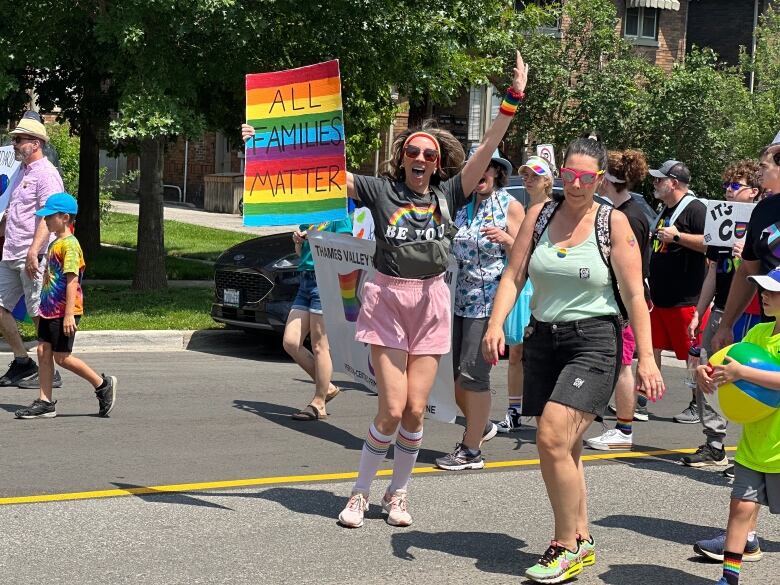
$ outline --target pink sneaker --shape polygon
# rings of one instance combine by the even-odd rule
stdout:
[[[384,511],[388,512],[387,523],[393,526],[402,527],[410,526],[412,523],[412,517],[408,511],[407,490],[399,489],[392,494],[386,493],[382,500],[381,504]]]
[[[352,494],[346,506],[339,515],[339,523],[344,526],[350,528],[360,528],[363,524],[364,514],[368,509],[368,503],[364,494],[357,492]]]

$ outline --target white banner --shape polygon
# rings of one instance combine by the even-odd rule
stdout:
[[[355,327],[361,303],[363,284],[374,276],[373,258],[376,242],[352,237],[345,234],[318,232],[310,241],[316,276],[330,348],[334,371],[350,374],[355,380],[376,392],[376,381],[368,345],[354,341]],[[446,422],[454,422],[457,412],[454,396],[454,387],[452,357],[450,352],[441,358],[437,374],[427,407],[427,416]],[[454,262],[445,276],[453,295],[456,268]]]
[[[2,146],[0,149],[0,214],[7,208],[11,192],[10,187],[20,166],[20,162],[16,161],[13,146]]]
[[[707,200],[707,213],[704,232],[704,242],[706,246],[727,247],[733,247],[736,241],[744,239],[748,223],[755,207],[754,203],[731,202],[715,200]]]

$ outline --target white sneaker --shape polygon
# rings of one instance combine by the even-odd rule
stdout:
[[[412,524],[412,517],[408,511],[407,490],[398,489],[392,494],[386,493],[382,500],[381,504],[384,511],[388,512],[387,523],[393,526],[401,527],[405,527]]]
[[[584,441],[585,445],[592,449],[608,451],[611,450],[628,450],[632,448],[633,441],[632,434],[626,434],[616,429],[610,429],[605,431],[602,435]]]
[[[360,528],[363,524],[364,514],[368,509],[368,503],[364,494],[358,492],[352,494],[346,506],[339,515],[339,523],[344,526],[350,528]]]

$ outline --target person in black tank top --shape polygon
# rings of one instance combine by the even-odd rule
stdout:
[[[616,208],[626,215],[642,258],[642,276],[645,283],[648,275],[650,252],[650,229],[649,222],[640,204],[633,199],[630,192],[645,179],[648,171],[648,165],[644,154],[638,150],[626,150],[622,151],[609,151],[608,156],[608,167],[601,189],[601,195],[609,199]],[[632,366],[635,343],[634,335],[630,325],[626,323],[622,333],[623,337],[622,363],[615,388],[615,406],[610,405],[609,409],[616,413],[617,419],[616,427],[605,431],[601,435],[586,440],[585,444],[592,449],[601,450],[617,450],[630,449],[633,443],[632,420],[648,420],[646,398],[634,392],[635,383]],[[647,289],[645,295],[649,298]]]

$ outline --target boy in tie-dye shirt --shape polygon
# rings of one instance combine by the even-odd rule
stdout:
[[[99,404],[98,416],[107,416],[114,406],[116,398],[117,379],[113,376],[99,375],[84,362],[71,354],[79,320],[83,314],[83,295],[81,284],[85,265],[80,245],[71,230],[78,208],[76,200],[66,192],[50,195],[43,208],[35,214],[44,217],[47,227],[57,238],[48,246],[47,264],[44,270],[38,324],[38,345],[40,396],[30,406],[16,411],[16,417],[23,419],[56,417],[55,401],[52,400],[52,385],[54,373],[54,363],[78,375],[92,384]]]

